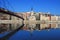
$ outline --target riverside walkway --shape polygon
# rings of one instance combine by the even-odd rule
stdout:
[[[25,24],[49,24],[56,23],[60,24],[60,21],[41,21],[37,20],[35,21],[23,20],[25,21],[21,20],[0,20],[0,23],[7,23],[5,24],[10,23],[22,23],[23,22]]]

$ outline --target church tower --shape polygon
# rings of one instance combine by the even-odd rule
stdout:
[[[31,16],[34,15],[34,12],[32,7],[31,10]]]

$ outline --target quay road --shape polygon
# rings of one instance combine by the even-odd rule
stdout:
[[[24,24],[54,24],[52,23],[60,24],[60,21],[50,21],[46,20],[48,21],[40,20],[35,20],[37,21],[33,20],[35,21],[24,20]]]
[[[8,23],[13,24],[22,23],[22,20],[0,20],[0,23],[10,24]]]
[[[11,24],[16,23],[22,23],[23,22],[25,24],[49,24],[56,23],[60,24],[60,21],[50,21],[46,20],[48,21],[40,20],[35,20],[37,21],[33,20],[35,21],[23,20],[25,21],[21,20],[0,20],[0,23],[7,23],[5,24],[9,23],[13,23]]]

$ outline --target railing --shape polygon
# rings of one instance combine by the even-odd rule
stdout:
[[[0,13],[11,15],[19,18],[23,20],[24,20],[24,18],[15,14],[13,14],[15,13],[7,10],[1,9],[0,8]]]

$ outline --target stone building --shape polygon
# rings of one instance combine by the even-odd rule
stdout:
[[[43,24],[40,24],[40,29],[47,29],[51,27],[51,24],[45,24],[45,21],[50,21],[51,19],[51,15],[49,14],[41,13],[40,16],[40,20],[43,21]]]
[[[54,22],[52,21],[57,21],[58,20],[58,16],[51,16],[51,21]],[[57,23],[52,23],[51,26],[51,28],[57,28]]]

